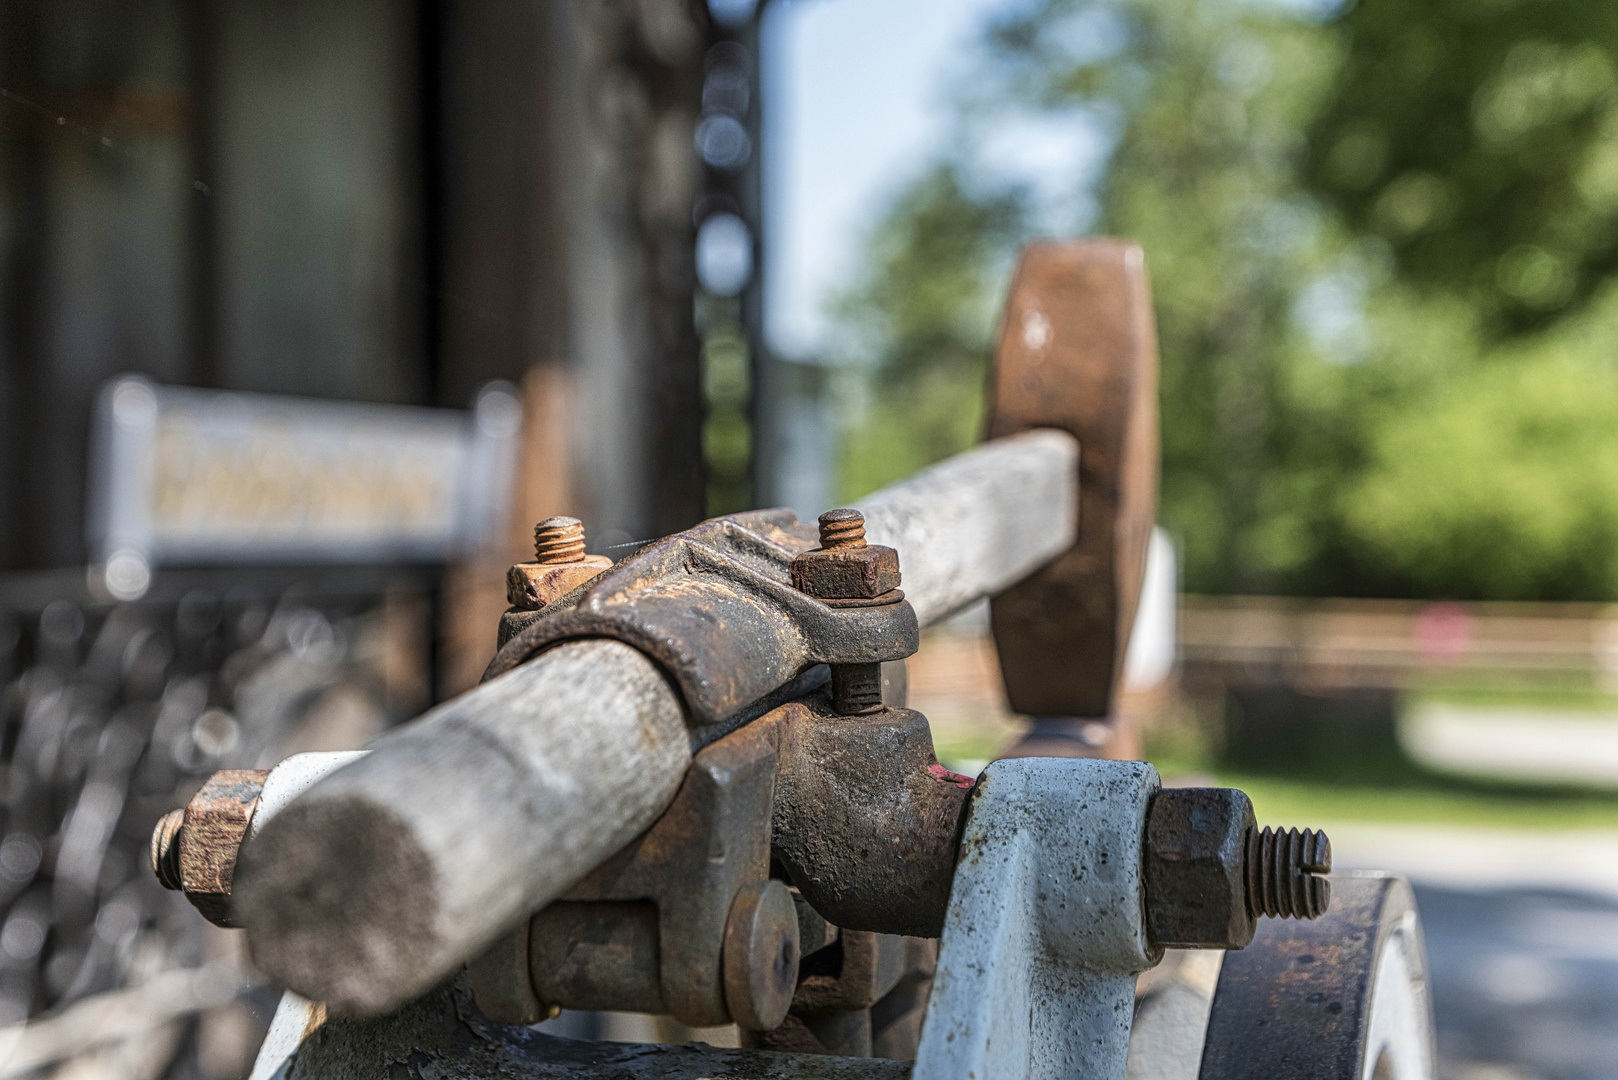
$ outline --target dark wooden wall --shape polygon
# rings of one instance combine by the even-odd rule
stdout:
[[[601,526],[640,538],[682,527],[702,516],[701,383],[693,317],[692,207],[702,180],[692,144],[711,25],[697,0],[0,0],[0,383],[0,571],[82,563],[87,423],[97,388],[117,372],[143,372],[162,382],[465,408],[476,387],[494,377],[546,387],[548,420],[563,437],[528,441],[553,459],[524,464],[567,475],[579,509]]]

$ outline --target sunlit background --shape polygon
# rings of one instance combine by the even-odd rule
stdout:
[[[735,509],[786,504],[808,518],[980,441],[997,319],[1021,244],[1039,236],[1131,236],[1145,248],[1161,347],[1163,611],[1141,639],[1122,714],[1072,751],[1148,756],[1167,777],[1243,787],[1265,821],[1327,828],[1342,867],[1389,869],[1414,879],[1429,939],[1443,1076],[1457,1080],[1618,1077],[1618,515],[1618,5],[1580,0],[741,0],[568,3],[0,0],[0,757],[0,1025],[92,1014],[96,1002],[152,1002],[126,1036],[95,1044],[79,1028],[0,1074],[243,1077],[274,1002],[230,933],[209,928],[145,872],[150,825],[219,767],[264,768],[297,749],[349,747],[474,683],[492,653],[504,578],[540,517],[575,512],[605,555]],[[931,631],[910,669],[911,704],[929,716],[946,763],[971,773],[1029,732],[1006,708],[983,610]],[[381,496],[403,464],[414,446],[433,497]],[[677,1037],[622,1019],[595,1034]]]

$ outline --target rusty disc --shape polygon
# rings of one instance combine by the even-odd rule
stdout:
[[[725,996],[733,1020],[744,1030],[765,1031],[778,1027],[785,1018],[797,983],[799,956],[798,922],[790,890],[780,881],[772,879],[742,888],[733,901],[726,924],[723,952]]]

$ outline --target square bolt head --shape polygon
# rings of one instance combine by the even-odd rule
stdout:
[[[1154,944],[1164,947],[1240,949],[1254,937],[1255,925],[1247,906],[1244,870],[1246,834],[1257,824],[1251,802],[1242,791],[1222,788],[1169,788],[1155,795],[1148,814],[1144,858],[1148,932]]]
[[[849,547],[811,550],[798,555],[791,563],[792,584],[800,591],[821,600],[874,598],[899,587],[901,582],[897,551],[891,547],[868,545],[861,547]]]
[[[507,599],[512,606],[520,610],[538,610],[587,581],[591,580],[613,566],[612,560],[602,556],[590,555],[575,562],[555,564],[533,562],[516,564],[507,571]]]

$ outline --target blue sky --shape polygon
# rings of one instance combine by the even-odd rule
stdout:
[[[825,300],[856,271],[861,241],[895,193],[941,155],[957,135],[952,98],[973,69],[973,46],[985,21],[1014,7],[1018,0],[775,0],[765,15],[763,49],[765,137],[764,141],[766,330],[773,350],[791,359],[813,359],[826,341]],[[998,170],[1011,177],[1073,190],[1074,169],[1097,154],[1100,136],[1070,118],[1024,118],[999,127],[980,147]],[[1047,201],[1060,208],[1060,194],[1053,188]]]

